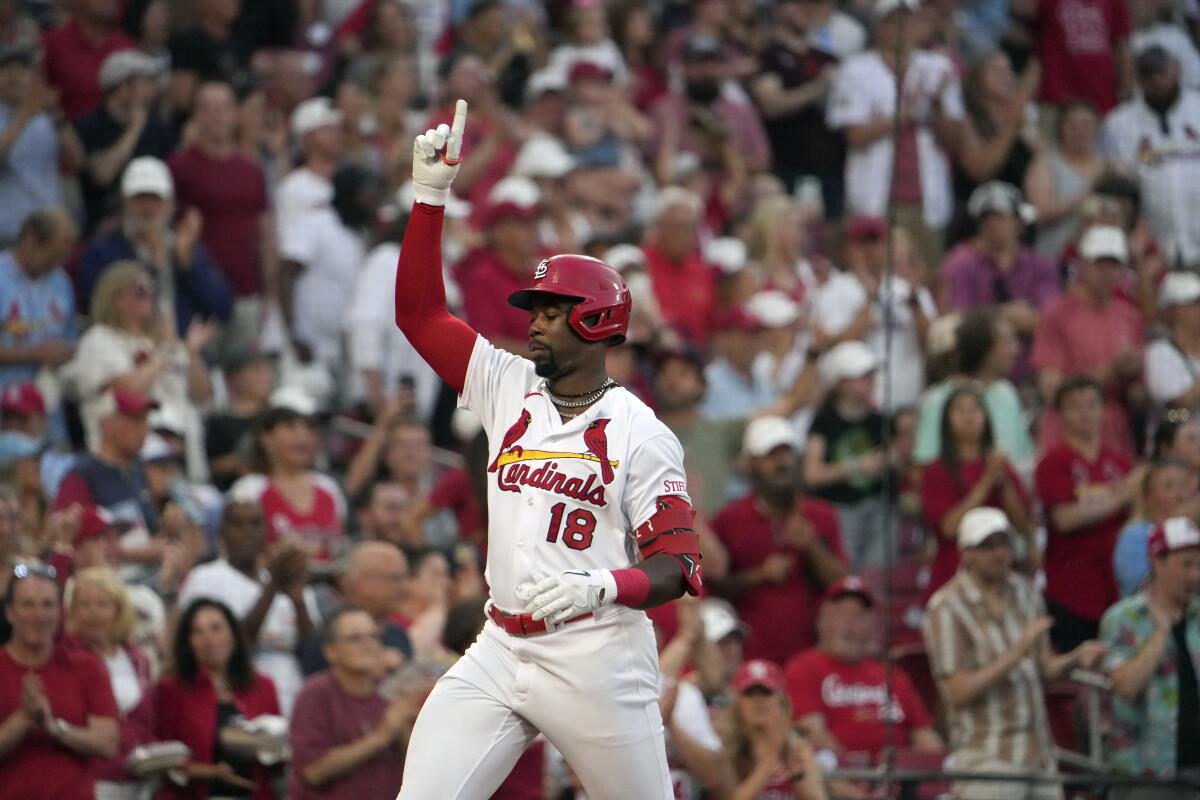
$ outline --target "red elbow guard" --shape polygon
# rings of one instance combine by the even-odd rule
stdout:
[[[699,538],[693,528],[695,512],[684,498],[672,495],[658,497],[656,513],[634,532],[642,559],[647,559],[660,553],[665,553],[675,558],[683,571],[689,594],[695,596],[699,594],[702,582],[701,561]]]

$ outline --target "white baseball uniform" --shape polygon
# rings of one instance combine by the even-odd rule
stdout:
[[[582,781],[591,800],[665,800],[672,797],[658,698],[659,677],[655,636],[645,613],[622,605],[606,605],[587,618],[565,622],[542,634],[513,636],[489,619],[477,641],[435,686],[414,727],[406,761],[400,800],[483,800],[493,793],[539,730],[563,754]],[[614,387],[578,417],[563,422],[529,361],[512,355],[477,337],[459,403],[479,415],[496,458],[488,475],[489,538],[486,577],[494,606],[506,612],[524,613],[531,586],[543,577],[574,569],[624,569],[639,560],[633,532],[655,514],[660,496],[687,497],[681,444],[644,403],[623,388]],[[600,465],[607,458],[611,472]]]
[[[1102,128],[1106,154],[1137,173],[1142,193],[1142,206],[1155,238],[1166,252],[1169,260],[1192,269],[1200,262],[1200,218],[1194,212],[1200,204],[1200,93],[1185,90],[1163,119],[1140,98],[1126,102],[1110,113]]]

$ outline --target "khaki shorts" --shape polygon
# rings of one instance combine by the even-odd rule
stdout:
[[[1007,782],[990,780],[977,782],[962,782],[955,785],[955,797],[959,800],[1062,800],[1064,795],[1060,784],[1050,783]],[[1031,774],[1031,770],[987,755],[962,751],[954,753],[954,771],[1011,774],[1015,776]]]

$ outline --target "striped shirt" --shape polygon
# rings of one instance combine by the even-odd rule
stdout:
[[[1029,581],[1011,573],[998,616],[989,611],[979,587],[963,568],[929,600],[923,625],[923,632],[934,677],[940,682],[957,672],[977,670],[997,659],[1017,644],[1028,621],[1045,614],[1043,600]],[[1036,769],[1052,768],[1053,754],[1036,655],[1042,644],[1032,649],[1015,667],[965,707],[948,709],[951,747],[955,750],[982,754],[1018,766]]]

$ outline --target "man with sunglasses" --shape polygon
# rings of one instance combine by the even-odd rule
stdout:
[[[11,640],[0,650],[0,800],[39,800],[43,798],[90,797],[95,790],[89,760],[115,758],[118,748],[117,708],[104,666],[86,649],[66,647],[56,638],[61,622],[62,607],[54,569],[38,565],[18,564],[14,569],[4,599],[4,609],[13,632]]]
[[[1105,651],[1104,644],[1090,640],[1064,655],[1053,654],[1046,636],[1052,622],[1036,589],[1029,580],[1013,572],[1013,528],[1002,510],[981,507],[965,514],[957,533],[961,559],[957,574],[930,599],[922,628],[932,670],[946,703],[956,770],[1019,775],[1054,772],[1055,754],[1043,698],[1043,681],[1054,681],[1076,667],[1093,668]],[[1055,800],[1063,796],[1058,783],[963,783],[955,795],[963,800],[1003,797]]]

